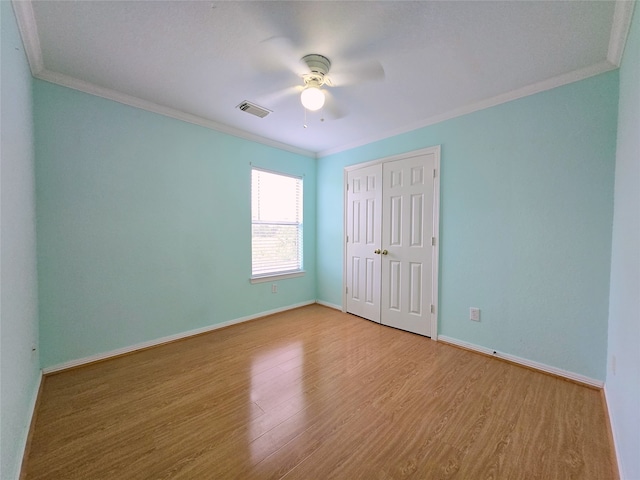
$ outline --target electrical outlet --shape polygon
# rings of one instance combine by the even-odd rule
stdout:
[[[471,307],[469,311],[469,319],[473,321],[480,322],[480,310],[479,308]]]
[[[271,290],[273,294],[277,293],[277,284],[272,284]]]

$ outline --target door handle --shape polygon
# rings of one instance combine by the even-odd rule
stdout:
[[[374,251],[375,254],[380,254],[381,252],[381,250],[379,249],[377,249],[375,250]]]
[[[386,249],[381,251],[382,255],[387,255],[389,253]]]

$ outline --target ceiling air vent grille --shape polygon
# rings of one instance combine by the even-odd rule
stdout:
[[[245,100],[237,106],[240,110],[262,118],[266,117],[272,111],[259,106]]]

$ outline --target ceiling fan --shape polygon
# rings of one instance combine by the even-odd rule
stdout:
[[[336,88],[357,85],[370,81],[384,79],[385,75],[384,69],[378,61],[372,60],[354,63],[345,67],[332,70],[332,62],[327,56],[316,53],[305,54],[301,59],[296,54],[291,42],[285,37],[273,37],[262,42],[269,46],[270,56],[276,64],[283,65],[301,78],[302,85],[293,86],[265,97],[265,100],[274,103],[283,96],[287,96],[292,93],[299,93],[301,103],[307,111],[316,111],[325,107],[333,118],[342,118],[345,114],[344,109],[339,106],[326,87]]]
[[[309,54],[304,56],[301,60],[308,66],[310,73],[303,74],[304,88],[302,91],[300,98],[302,105],[308,110],[315,111],[323,107],[325,100],[325,95],[321,88],[324,85],[332,86],[331,79],[327,75],[331,66],[331,62],[327,57],[317,54]]]

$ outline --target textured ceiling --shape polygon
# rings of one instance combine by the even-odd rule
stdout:
[[[486,106],[615,68],[616,39],[620,38],[615,1],[410,2],[327,2],[50,1],[14,2],[35,76],[253,139],[320,156],[405,131]],[[331,97],[328,106],[321,112],[307,114],[306,121],[296,88],[303,84],[295,70],[301,57],[316,52],[329,58],[337,78],[351,78],[343,74],[362,72],[379,61],[386,76],[329,89]],[[261,119],[234,108],[245,99],[273,111]]]

